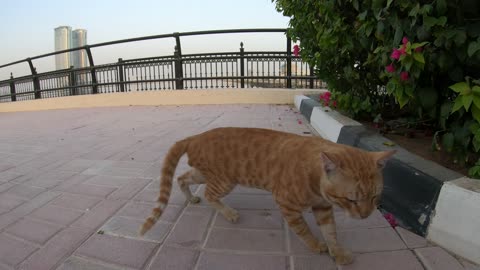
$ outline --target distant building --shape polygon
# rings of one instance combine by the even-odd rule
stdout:
[[[87,43],[87,31],[84,29],[77,29],[72,32],[72,44],[71,48],[75,48],[85,46]],[[78,50],[80,51],[76,51],[72,52],[72,65],[76,68],[80,68],[88,66],[88,62],[87,55],[85,50]]]
[[[54,29],[55,33],[55,51],[57,51],[69,49],[84,46],[87,44],[87,31],[84,29],[77,29],[72,31],[72,28],[69,26],[60,26]],[[55,55],[55,62],[56,70],[67,69],[74,65],[75,68],[79,68],[88,66],[88,62],[87,57],[85,50],[81,50]]]
[[[55,33],[55,51],[59,51],[64,50],[71,48],[72,40],[72,31],[70,26],[61,26],[54,29]],[[55,62],[56,70],[69,68],[71,65],[71,53],[64,53],[55,55]]]

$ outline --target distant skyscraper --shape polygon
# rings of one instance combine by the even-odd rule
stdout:
[[[70,26],[62,26],[55,28],[55,51],[65,50],[71,48],[72,40],[72,31]],[[71,53],[64,53],[55,55],[55,62],[56,70],[69,68],[71,65]]]
[[[87,43],[87,31],[84,29],[77,29],[72,32],[72,44],[71,48],[75,48],[85,46]],[[88,64],[87,55],[85,50],[78,50],[80,51],[76,51],[72,52],[72,65],[76,68],[80,68],[88,66]]]

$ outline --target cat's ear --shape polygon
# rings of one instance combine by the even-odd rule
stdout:
[[[386,163],[397,151],[395,150],[389,150],[391,151],[374,152],[374,156],[377,166],[379,169],[383,169],[384,168]]]
[[[327,174],[330,173],[336,169],[336,165],[334,163],[325,153],[321,153],[320,155],[323,165],[324,169]]]

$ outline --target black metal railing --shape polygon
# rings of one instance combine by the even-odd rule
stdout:
[[[314,69],[298,57],[292,56],[290,38],[286,38],[287,51],[245,51],[244,44],[240,43],[239,51],[233,52],[190,54],[182,54],[180,38],[184,36],[241,33],[285,33],[286,29],[234,29],[177,33],[143,37],[106,42],[40,55],[0,66],[0,69],[25,62],[29,64],[31,75],[15,78],[11,75],[9,80],[0,81],[0,102],[8,102],[24,100],[89,94],[143,91],[174,89],[238,88],[270,87],[281,88],[325,88],[325,84],[314,76]],[[163,38],[174,38],[176,43],[173,55],[125,60],[120,58],[118,62],[104,65],[95,65],[91,49],[95,48],[124,43]],[[84,49],[89,61],[89,67],[58,70],[42,73],[37,73],[33,61],[38,59]]]

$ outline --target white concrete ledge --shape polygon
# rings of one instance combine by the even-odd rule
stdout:
[[[311,116],[310,120],[311,124],[314,128],[322,137],[337,143],[342,128],[345,126],[352,126],[361,125],[360,123],[349,118],[344,116],[336,111],[332,110],[328,107],[314,107]]]
[[[127,106],[144,106],[167,105],[187,105],[210,104],[292,104],[295,95],[315,94],[323,92],[325,90],[311,89],[302,89],[254,88],[252,89],[227,89],[177,90],[160,90],[139,92],[115,93],[73,96],[12,102],[0,103],[0,112],[30,111],[60,109],[96,107]]]
[[[438,244],[451,251],[476,263],[480,264],[480,180],[469,179],[465,177],[445,183],[442,187],[435,209],[435,212],[429,227],[427,238],[433,242]]]
[[[302,100],[306,99],[310,99],[310,98],[304,95],[296,95],[294,98],[294,104],[298,111],[299,109],[300,111],[300,105],[301,107]]]

